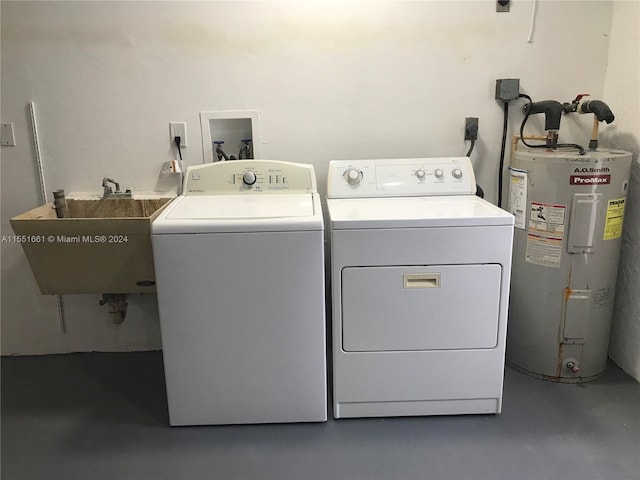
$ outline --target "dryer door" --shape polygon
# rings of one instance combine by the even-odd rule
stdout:
[[[342,341],[344,350],[352,352],[470,349],[491,349],[497,345],[501,274],[501,266],[496,264],[456,265],[361,267],[346,267],[342,271]]]

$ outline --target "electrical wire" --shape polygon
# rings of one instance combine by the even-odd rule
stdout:
[[[467,157],[470,157],[471,154],[474,149],[477,136],[477,126],[473,135],[469,131],[471,138],[469,138],[470,142],[470,146],[466,154]],[[477,184],[476,185],[476,195],[481,198],[484,198],[484,192],[482,188]],[[466,137],[467,133],[465,133]]]
[[[471,139],[470,142],[471,142],[470,145],[469,149],[466,154],[467,157],[471,157],[470,156],[474,148],[475,144],[475,139]]]
[[[177,137],[174,137],[174,141],[177,148],[180,160],[182,162],[183,160],[181,152],[181,141],[179,136],[175,136]]]
[[[520,139],[524,145],[530,148],[547,148],[547,144],[532,145],[527,143],[525,139],[523,131],[524,131],[524,127],[529,117],[531,109],[531,105],[533,104],[531,97],[525,94],[519,94],[519,98],[523,98],[527,99],[529,103],[529,107],[526,111],[522,122],[520,128]]]
[[[503,129],[501,151],[499,164],[498,177],[498,207],[502,207],[503,181],[503,177],[504,163],[506,144],[507,137],[508,119],[508,108],[509,104],[508,100],[503,102],[504,108]]]

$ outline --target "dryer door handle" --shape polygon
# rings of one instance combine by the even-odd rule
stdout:
[[[424,288],[440,288],[440,273],[421,273],[419,274],[403,274],[403,288],[407,289]]]

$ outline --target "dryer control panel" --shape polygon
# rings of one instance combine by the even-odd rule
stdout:
[[[472,195],[476,193],[475,175],[469,157],[443,157],[437,158],[388,159],[354,160],[336,160],[330,162],[328,175],[327,198],[333,198],[403,197],[408,196],[453,195]]]
[[[255,194],[274,193],[313,193],[317,191],[314,169],[312,165],[270,160],[237,160],[212,163],[188,167],[186,173],[184,181],[183,195]]]

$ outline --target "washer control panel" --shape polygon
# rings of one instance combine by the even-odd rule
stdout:
[[[312,165],[268,160],[237,160],[212,163],[188,167],[185,174],[183,195],[248,194],[275,193],[313,193],[317,191],[314,169]]]
[[[476,193],[475,175],[469,157],[444,157],[438,158],[390,159],[355,160],[332,160],[329,165],[327,192],[328,198],[349,198],[372,197],[448,195],[468,195]]]

